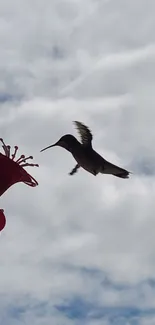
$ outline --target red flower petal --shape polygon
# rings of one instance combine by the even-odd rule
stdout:
[[[12,148],[4,143],[3,139],[0,139],[4,152],[4,154],[0,153],[0,196],[11,186],[16,183],[20,182],[24,182],[27,185],[34,187],[38,185],[38,182],[29,174],[27,172],[23,167],[30,166],[39,166],[36,164],[31,164],[26,161],[33,158],[32,156],[26,157],[22,155],[15,161],[16,154],[18,150],[18,148],[19,147],[15,146],[14,154],[13,152],[12,157],[10,157],[10,149]]]
[[[0,231],[2,231],[6,224],[6,219],[4,214],[4,210],[2,209],[0,209]]]

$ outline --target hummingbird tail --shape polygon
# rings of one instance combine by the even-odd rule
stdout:
[[[117,177],[125,179],[129,178],[129,176],[130,172],[126,170],[111,163],[107,161],[104,164],[103,168],[101,172],[102,173],[107,174],[111,174]]]

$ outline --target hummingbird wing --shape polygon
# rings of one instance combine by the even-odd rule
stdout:
[[[87,147],[91,147],[92,146],[91,144],[93,137],[91,132],[87,126],[86,126],[82,123],[78,121],[74,121],[74,122],[79,133],[81,138],[81,143],[82,141],[83,146]]]

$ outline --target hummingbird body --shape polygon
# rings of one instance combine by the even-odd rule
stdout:
[[[60,138],[60,140],[53,145],[51,145],[41,150],[42,151],[54,146],[61,146],[72,154],[77,163],[75,167],[73,169],[69,174],[71,175],[75,174],[80,167],[81,167],[87,171],[95,176],[99,173],[106,174],[111,174],[118,177],[123,178],[128,178],[130,173],[126,170],[115,165],[114,165],[107,161],[95,151],[92,147],[92,135],[89,129],[83,124],[81,122],[75,121],[75,123],[79,132],[81,137],[82,143],[79,142],[73,135],[67,134]]]
[[[87,171],[93,174],[93,175],[97,175],[102,170],[103,166],[105,160],[95,151],[93,149],[85,148],[82,144],[78,143],[77,148],[77,150],[73,150],[72,154],[75,159],[80,166]]]

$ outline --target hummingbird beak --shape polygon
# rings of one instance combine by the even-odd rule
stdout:
[[[57,141],[56,143],[45,148],[40,151],[41,152],[42,152],[47,149],[48,149],[57,145]]]

